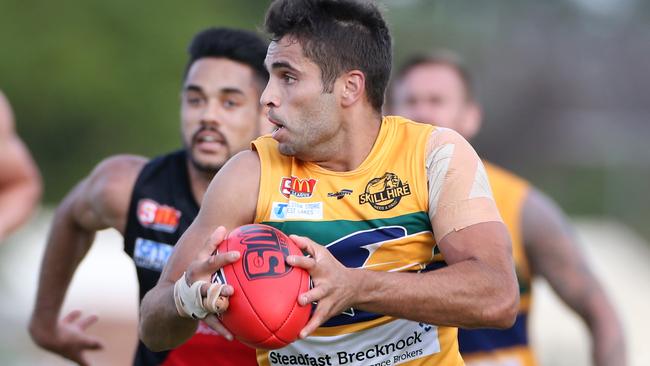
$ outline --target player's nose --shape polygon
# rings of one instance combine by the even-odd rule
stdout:
[[[213,100],[209,100],[203,112],[201,118],[201,122],[206,123],[212,123],[219,124],[220,119],[219,115],[220,111],[219,101]]]
[[[260,97],[260,104],[267,107],[271,108],[278,107],[280,103],[280,100],[277,91],[273,86],[271,81],[269,81],[266,86]]]

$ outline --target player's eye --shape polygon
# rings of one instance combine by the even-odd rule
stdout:
[[[236,101],[229,99],[223,101],[223,106],[228,109],[231,108],[236,107],[238,105]]]
[[[204,98],[197,96],[187,96],[186,99],[187,104],[193,107],[197,107],[201,106],[204,102]]]
[[[289,85],[294,84],[297,80],[296,78],[288,74],[283,74],[282,78],[285,83]]]

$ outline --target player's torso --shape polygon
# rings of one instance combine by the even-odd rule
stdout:
[[[277,151],[277,144],[267,137],[254,142],[261,160],[262,177],[256,221],[273,226],[288,234],[304,235],[324,246],[346,267],[382,271],[421,271],[431,262],[436,248],[428,213],[428,193],[424,158],[426,141],[434,127],[416,124],[395,118],[386,119],[369,157],[355,171],[339,173],[324,170],[316,165],[281,156]],[[455,328],[440,327],[348,309],[344,313],[329,320],[309,338],[297,341],[282,349],[269,352],[258,351],[258,361],[264,365],[342,365],[373,364],[392,365],[399,364],[418,365],[431,364],[450,365],[463,364],[458,354]]]
[[[156,284],[163,268],[171,254],[176,243],[197,215],[199,207],[191,191],[187,168],[187,158],[182,150],[152,160],[144,166],[135,183],[128,213],[124,244],[125,251],[135,262],[139,286],[140,299]],[[228,342],[204,324],[200,323],[197,333],[185,344],[169,352],[150,352],[140,341],[137,349],[134,364],[139,366],[150,365],[231,365],[254,364],[254,351],[238,342]]]
[[[140,290],[140,299],[156,284],[163,268],[171,254],[175,244],[197,215],[199,207],[192,195],[189,182],[184,153],[180,151],[151,160],[141,171],[134,186],[129,209],[125,237],[125,251],[133,260],[136,266]]]
[[[459,342],[462,355],[468,365],[513,366],[535,366],[536,362],[528,338],[527,321],[532,298],[531,289],[531,276],[522,236],[521,213],[524,200],[529,190],[529,185],[526,181],[503,169],[487,162],[484,162],[492,190],[494,199],[511,236],[513,247],[513,254],[520,291],[520,309],[514,326],[505,330],[494,330],[490,329],[468,330],[459,329]]]

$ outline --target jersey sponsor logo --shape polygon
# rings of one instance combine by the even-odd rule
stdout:
[[[440,352],[440,342],[438,336],[438,328],[435,326],[402,319],[397,319],[383,325],[353,333],[334,336],[311,336],[305,339],[298,340],[283,348],[269,351],[268,358],[270,365],[321,365],[325,366],[354,365],[397,365],[425,357],[429,357]]]
[[[238,237],[241,243],[246,246],[243,256],[244,271],[246,276],[249,280],[272,277],[281,277],[292,271],[293,267],[286,265],[286,258],[289,254],[289,250],[284,238],[278,236],[276,232],[269,228],[262,228],[254,227],[244,227]]]
[[[385,211],[390,210],[398,205],[402,197],[410,195],[411,193],[409,184],[401,181],[397,175],[393,173],[387,172],[381,177],[375,178],[369,181],[366,186],[365,192],[359,195],[359,204],[362,205],[368,203],[370,206],[379,211]]]
[[[312,196],[314,191],[317,180],[313,178],[303,179],[294,176],[289,177],[282,177],[280,187],[280,191],[286,198],[290,198],[291,195],[297,198],[308,198]]]
[[[353,191],[349,189],[343,189],[337,192],[332,192],[328,193],[327,197],[335,197],[339,200],[343,198],[348,195],[351,195]]]
[[[145,227],[169,233],[175,232],[180,222],[181,212],[173,207],[165,205],[162,205],[153,200],[144,198],[138,202],[137,215],[140,224]]]
[[[160,272],[167,262],[173,250],[173,246],[168,244],[141,238],[137,238],[135,242],[135,247],[133,256],[136,266]]]
[[[275,220],[304,219],[309,220],[323,220],[323,202],[317,202],[304,203],[300,202],[290,201],[288,202],[272,202],[271,219]]]

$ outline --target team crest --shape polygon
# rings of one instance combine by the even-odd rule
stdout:
[[[291,271],[292,267],[287,265],[285,260],[289,253],[289,249],[284,239],[278,236],[276,232],[269,228],[252,227],[243,227],[239,236],[241,244],[247,246],[243,255],[244,273],[249,280],[271,277],[280,277],[285,275]]]
[[[142,199],[138,202],[137,215],[138,219],[141,225],[144,227],[171,233],[175,232],[180,222],[181,212],[173,207],[165,205],[161,205],[155,201],[150,199]]]
[[[290,178],[286,177],[282,178],[280,186],[280,191],[286,198],[290,198],[292,196],[299,198],[310,198],[313,194],[314,190],[317,180],[312,178],[306,179],[301,179],[295,176],[291,176]]]
[[[387,172],[381,177],[372,179],[367,184],[365,188],[365,192],[359,195],[359,204],[362,205],[368,203],[375,209],[379,211],[386,211],[395,207],[400,201],[402,197],[410,195],[411,193],[409,184],[401,181],[397,175],[393,173]]]

